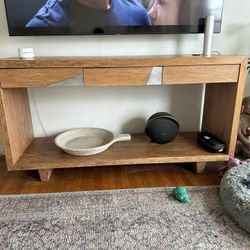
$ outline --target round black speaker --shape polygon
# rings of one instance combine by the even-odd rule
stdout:
[[[154,142],[161,144],[167,143],[174,139],[177,134],[179,130],[179,124],[176,118],[170,114],[166,112],[157,112],[149,118],[146,124],[145,128],[145,132],[150,139]]]

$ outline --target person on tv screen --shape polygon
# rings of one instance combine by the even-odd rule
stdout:
[[[26,27],[65,27],[74,26],[78,27],[87,26],[91,27],[118,26],[148,26],[152,24],[146,10],[139,0],[48,0],[46,3],[26,25]]]
[[[153,26],[154,25],[196,25],[201,22],[203,17],[208,15],[207,11],[205,6],[209,6],[209,0],[202,0],[204,1],[198,0],[150,0],[148,10],[149,8],[148,14],[150,18]]]
[[[198,0],[152,0],[149,4],[149,9],[148,14],[151,20],[153,25],[189,25],[196,24],[200,17],[204,16],[205,7],[207,3],[206,2],[207,0],[202,1]]]
[[[153,4],[148,13],[149,17],[150,17],[153,25],[177,25],[179,20],[178,21],[179,12],[179,8],[180,0],[155,0]]]

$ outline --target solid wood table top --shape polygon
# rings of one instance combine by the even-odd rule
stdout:
[[[81,56],[77,57],[36,57],[33,59],[22,59],[14,57],[12,58],[6,58],[0,59],[0,69],[7,69],[30,68],[68,68],[66,67],[74,68],[78,68],[82,67],[86,68],[99,67],[140,67],[151,66],[155,67],[160,66],[174,66],[197,65],[209,65],[232,64],[240,64],[246,61],[248,57],[242,56],[219,55],[208,57],[203,56],[181,55],[173,55],[171,56],[138,56],[94,57],[85,57]]]

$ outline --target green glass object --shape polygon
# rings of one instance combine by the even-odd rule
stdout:
[[[172,192],[173,197],[178,200],[182,202],[183,203],[187,203],[189,200],[189,196],[185,188],[181,186],[177,186],[179,187],[174,188]]]

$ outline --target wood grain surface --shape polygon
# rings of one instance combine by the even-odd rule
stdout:
[[[118,142],[113,145],[103,153],[91,156],[73,156],[65,153],[54,144],[54,138],[35,138],[32,143],[19,160],[15,166],[15,170],[34,169],[38,169],[78,167],[96,166],[119,165],[147,164],[164,163],[189,162],[199,162],[222,161],[228,160],[228,155],[221,153],[210,153],[199,146],[196,142],[196,133],[179,133],[175,139],[175,140],[167,144],[161,144],[151,143],[149,139],[144,135],[132,135],[132,140],[128,142]]]
[[[39,68],[81,68],[116,67],[149,67],[170,66],[193,65],[209,65],[232,64],[240,64],[244,61],[246,57],[242,56],[213,56],[209,57],[199,56],[177,55],[170,56],[131,56],[123,57],[125,56],[117,57],[37,57],[33,60],[25,60],[17,58],[9,58],[0,60],[0,68],[5,69],[11,69],[26,68],[30,69]]]
[[[204,131],[212,133],[225,142],[226,146],[226,153],[233,157],[235,150],[238,129],[241,106],[243,95],[246,77],[246,66],[247,62],[246,60],[240,65],[239,79],[237,84],[230,83],[220,84],[207,84],[206,89],[203,118],[202,129]]]
[[[2,137],[4,145],[7,164],[9,169],[12,169],[19,158],[30,144],[33,139],[33,130],[30,111],[27,89],[4,89],[0,88],[0,130]]]
[[[244,93],[245,86],[247,73],[247,65],[248,61],[246,57],[245,60],[241,63],[240,68],[239,78],[238,82],[238,86],[236,94],[234,109],[234,113],[232,123],[232,129],[230,139],[229,150],[228,154],[231,156],[234,156],[235,152],[236,143],[238,131],[239,122],[242,105],[242,101]]]
[[[52,68],[48,69],[0,69],[0,76],[1,84],[2,88],[17,88],[38,87],[46,87],[57,82],[71,78],[76,76],[83,75],[82,69],[74,68]]]
[[[213,83],[238,82],[239,72],[239,65],[213,65],[215,66],[209,65],[211,66],[182,66],[168,67],[164,67],[163,74],[163,84],[175,84],[180,83],[184,84],[201,83]]]
[[[168,186],[173,187],[180,185],[185,186],[200,186],[219,185],[220,182],[218,174],[219,169],[224,166],[220,163],[211,163],[207,166],[205,171],[202,175],[198,175],[192,171],[192,167],[191,164],[165,164],[122,166],[115,166],[88,168],[55,169],[49,181],[47,182],[40,182],[38,171],[33,170],[27,171],[16,171],[8,172],[4,163],[0,158],[0,195],[11,194],[28,194],[39,193],[62,192],[69,192],[95,190],[120,189],[133,188],[162,187]]]
[[[207,163],[205,162],[195,162],[197,163],[193,163],[193,168],[195,172],[195,173],[199,174],[203,174],[205,170]]]
[[[146,85],[150,75],[152,68],[148,67],[139,67],[137,68],[108,68],[88,69],[84,69],[84,78],[85,86],[141,86]]]
[[[41,181],[44,182],[49,181],[50,177],[52,173],[53,169],[44,169],[42,170],[38,170],[40,178]]]
[[[246,75],[246,68],[247,58],[242,56],[213,56],[209,57],[197,56],[142,56],[138,57],[43,57],[32,60],[21,60],[16,58],[0,59],[0,75],[1,97],[0,110],[1,126],[0,130],[4,141],[7,165],[9,170],[39,169],[42,176],[49,176],[52,169],[57,168],[65,168],[119,165],[194,162],[202,163],[216,161],[226,161],[228,157],[234,154],[241,105]],[[164,82],[172,84],[189,84],[206,82],[206,90],[202,130],[212,133],[226,142],[226,151],[222,154],[213,154],[206,151],[196,145],[196,133],[180,133],[173,142],[163,145],[152,144],[144,135],[133,135],[132,142],[122,142],[114,144],[111,148],[99,155],[86,157],[78,157],[69,155],[63,152],[54,145],[53,138],[33,138],[33,132],[31,121],[28,98],[26,87],[44,87],[59,81],[85,73],[88,86],[125,86],[145,84],[152,67],[165,67]]]
[[[236,98],[237,84],[229,83],[231,84],[206,84],[206,93],[205,98],[203,118],[202,125],[202,131],[211,133],[216,136],[220,139],[225,142],[226,146],[226,152],[229,153],[229,147],[231,139],[232,128],[234,109]]]

